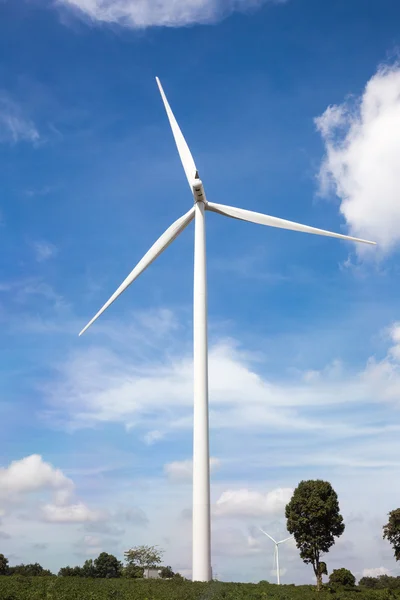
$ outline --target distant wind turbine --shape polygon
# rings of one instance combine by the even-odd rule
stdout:
[[[195,218],[194,265],[194,304],[193,308],[194,380],[193,462],[193,532],[192,579],[199,581],[209,581],[211,577],[210,491],[208,395],[208,362],[207,317],[206,257],[205,240],[205,210],[233,218],[258,224],[370,244],[376,243],[323,230],[255,212],[214,203],[207,201],[203,185],[192,156],[167,100],[159,79],[156,78],[181,160],[194,200],[194,206],[185,214],[177,220],[161,235],[115,292],[88,324],[82,330],[79,335],[83,334],[88,328],[168,246]],[[166,194],[165,199],[170,203],[170,199]],[[229,196],[228,185],[226,189]]]
[[[277,584],[280,585],[280,576],[279,555],[279,545],[293,538],[293,536],[290,536],[280,541],[277,541],[271,536],[266,532],[263,529],[259,528],[261,532],[274,542],[274,565],[276,569],[277,575]]]

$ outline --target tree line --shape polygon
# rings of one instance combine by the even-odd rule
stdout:
[[[143,545],[132,548],[124,553],[125,565],[113,555],[106,552],[100,553],[98,557],[94,559],[87,559],[82,566],[70,566],[62,567],[59,571],[57,576],[62,577],[107,578],[105,579],[122,577],[131,578],[143,578],[145,569],[150,568],[158,568],[162,579],[184,579],[179,573],[174,573],[171,566],[161,566],[163,550],[155,546],[149,546]],[[45,569],[38,563],[10,567],[8,559],[2,554],[0,554],[0,575],[10,575],[43,576],[53,575],[50,571]]]
[[[328,575],[327,564],[322,558],[335,543],[335,539],[341,536],[346,528],[339,507],[338,496],[330,483],[322,480],[300,481],[285,509],[286,524],[288,532],[293,535],[302,560],[307,564],[311,564],[317,581],[317,590],[322,590],[322,575]],[[154,546],[137,546],[124,553],[125,565],[113,555],[103,552],[95,559],[87,559],[83,566],[67,566],[60,569],[58,576],[109,578],[121,577],[142,578],[145,568],[159,568],[162,578],[182,577],[173,572],[170,566],[161,567],[163,551]],[[390,511],[388,521],[383,527],[383,539],[387,539],[393,548],[395,560],[400,561],[400,508]],[[25,575],[51,575],[50,571],[44,569],[37,563],[12,567],[8,566],[8,559],[0,553],[0,575],[20,574]],[[338,584],[340,579],[343,585],[354,585],[356,579],[346,568],[333,570],[329,583]],[[379,586],[389,580],[384,576],[376,578],[364,578],[360,581],[367,587]]]
[[[371,589],[387,589],[391,590],[400,589],[400,577],[389,576],[385,574],[375,577],[362,577],[358,582],[359,587]],[[333,570],[329,577],[328,587],[333,588],[339,587],[352,588],[356,585],[356,578],[347,568],[340,568]]]

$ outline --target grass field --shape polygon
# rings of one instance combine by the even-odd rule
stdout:
[[[339,590],[333,593],[325,590],[318,594],[313,586],[279,586],[265,583],[249,584],[215,582],[203,584],[184,581],[180,582],[172,581],[114,579],[85,579],[70,577],[35,577],[14,576],[10,577],[0,577],[0,600],[213,600],[262,600],[273,599],[280,600],[331,599],[386,600],[400,598],[400,589],[397,593],[386,590],[363,590],[359,588],[352,590]]]

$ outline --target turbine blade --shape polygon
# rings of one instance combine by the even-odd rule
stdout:
[[[266,532],[261,528],[259,528],[260,531],[269,538],[276,544],[277,543],[275,539]]]
[[[207,209],[220,214],[237,219],[273,227],[291,230],[331,237],[369,244],[376,245],[376,242],[366,240],[354,237],[336,233],[320,229],[305,225],[260,213],[224,205],[208,202],[206,206]]]
[[[196,177],[197,171],[195,163],[185,139],[181,131],[169,104],[159,79],[160,78],[156,77],[157,84],[166,110],[169,121],[175,141],[180,157],[191,190],[194,181]]]
[[[289,537],[282,540],[278,542],[277,543],[277,544],[281,544],[293,538],[293,536],[289,536]]]
[[[193,219],[195,214],[195,207],[192,207],[189,211],[173,223],[158,239],[143,257],[132,271],[110,298],[79,334],[80,337],[106,309],[115,301],[118,296],[122,294],[135,279],[161,254],[186,227]]]

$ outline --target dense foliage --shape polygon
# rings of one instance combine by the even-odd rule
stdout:
[[[13,575],[30,576],[48,576],[53,574],[50,571],[43,568],[39,563],[27,564],[22,564],[10,567],[8,558],[5,557],[4,554],[0,554],[0,575],[5,575],[9,576]]]
[[[48,570],[43,568],[38,562],[31,564],[22,564],[14,566],[8,568],[7,575],[13,575],[30,576],[28,577],[35,576],[47,576],[53,574]]]
[[[394,551],[394,555],[397,561],[400,560],[400,508],[393,510],[389,513],[389,520],[387,524],[383,527],[383,538],[388,540],[391,544]]]
[[[159,566],[161,562],[163,551],[155,546],[149,546],[144,545],[140,546],[137,546],[125,552],[124,551],[125,560],[128,565],[132,567],[142,568],[153,568]]]
[[[321,561],[319,564],[319,572],[321,576],[324,575],[328,575],[328,572],[326,562]]]
[[[114,556],[103,551],[94,561],[94,567],[97,577],[109,579],[110,578],[117,578],[121,575],[123,566],[121,562]]]
[[[395,577],[387,575],[381,575],[377,577],[365,577],[361,578],[359,582],[359,586],[363,588],[377,589],[400,590],[400,576]]]
[[[0,577],[0,600],[275,600],[307,600],[315,598],[314,586],[273,585],[265,582],[258,584],[224,583],[220,582],[196,583],[180,580],[132,580],[123,578],[117,579],[85,579],[73,577],[28,577],[15,576],[11,577]],[[319,600],[343,600],[386,600],[400,598],[400,592],[393,592],[389,596],[387,590],[362,590],[357,589],[353,591],[339,590],[333,595],[327,590],[320,591]]]
[[[8,565],[9,563],[8,558],[5,557],[4,554],[0,554],[0,575],[6,575],[8,571]]]
[[[329,584],[333,585],[337,585],[353,587],[355,586],[356,580],[355,576],[348,569],[344,568],[340,568],[332,571],[329,577]]]
[[[94,560],[90,559],[86,560],[82,567],[78,566],[72,567],[68,566],[60,569],[58,575],[62,577],[103,578],[107,579],[123,577],[128,578],[142,578],[146,567],[155,567],[159,564],[162,578],[169,578],[176,577],[170,566],[164,567],[160,567],[162,551],[153,546],[137,546],[124,553],[126,563],[125,567],[114,555],[103,552]]]
[[[176,577],[176,575],[173,571],[171,567],[172,566],[161,567],[161,574],[160,572],[161,577],[166,579],[174,577]]]
[[[294,537],[302,559],[307,564],[312,564],[317,581],[317,589],[321,589],[323,572],[320,559],[323,554],[328,552],[331,547],[335,542],[335,538],[343,534],[345,527],[339,509],[338,498],[330,483],[322,480],[311,480],[307,481],[301,481],[295,490],[291,499],[284,510],[287,521],[287,529]]]

